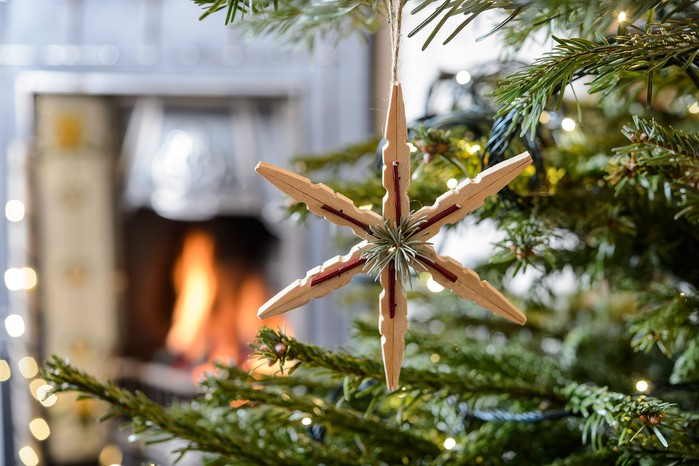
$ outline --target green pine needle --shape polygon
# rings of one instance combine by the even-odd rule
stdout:
[[[426,220],[422,217],[418,219],[411,215],[393,223],[385,219],[383,226],[371,227],[371,232],[375,239],[369,241],[373,246],[361,254],[363,258],[367,260],[365,267],[368,274],[374,276],[377,281],[383,272],[391,263],[395,264],[395,280],[401,279],[411,285],[411,269],[418,271],[426,270],[420,261],[420,257],[428,257],[430,253],[425,246],[432,244],[421,239],[426,235],[419,226]]]

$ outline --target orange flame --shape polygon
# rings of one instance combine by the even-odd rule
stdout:
[[[261,324],[256,315],[259,308],[267,299],[268,295],[265,280],[259,272],[233,262],[216,262],[214,242],[210,235],[202,231],[193,231],[186,235],[181,254],[175,266],[173,276],[176,294],[176,300],[173,312],[173,321],[166,340],[167,350],[190,363],[216,360],[227,362],[231,360],[242,366],[249,367],[247,343],[252,340]],[[211,368],[209,363],[198,366],[193,372],[194,377]],[[272,323],[265,321],[265,325],[281,326],[285,320],[279,318]]]

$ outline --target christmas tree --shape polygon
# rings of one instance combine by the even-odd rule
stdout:
[[[515,464],[519,465],[698,464],[699,308],[699,13],[696,2],[677,0],[610,1],[428,0],[400,5],[422,21],[405,35],[425,38],[425,53],[470,31],[470,22],[491,11],[503,16],[491,33],[514,50],[544,35],[554,43],[549,52],[511,74],[506,63],[498,71],[477,76],[466,86],[447,76],[443,83],[454,95],[453,109],[415,123],[408,133],[412,146],[411,211],[434,202],[449,181],[469,178],[527,149],[534,165],[470,216],[501,231],[495,254],[476,270],[501,291],[513,277],[535,272],[526,292],[509,295],[528,318],[525,327],[513,325],[451,295],[428,292],[417,278],[409,292],[412,315],[399,387],[391,392],[385,386],[375,322],[377,284],[367,279],[352,306],[367,310],[356,323],[351,349],[333,352],[293,338],[280,329],[262,329],[252,344],[261,365],[278,366],[281,374],[264,375],[221,364],[201,383],[202,397],[166,407],[108,382],[99,381],[57,357],[46,362],[45,377],[60,391],[73,391],[109,402],[109,414],[129,417],[135,438],[151,442],[182,439],[181,452],[199,451],[210,464],[273,465]],[[274,33],[288,41],[305,43],[373,32],[385,21],[398,19],[388,4],[358,0],[316,2],[196,0],[208,14],[223,10],[226,22],[256,33]],[[347,167],[369,167],[365,181],[322,180],[360,205],[380,206],[384,192],[377,163],[377,140],[321,157],[299,158],[305,174],[314,179]],[[574,285],[561,289],[561,276],[574,277]],[[561,116],[577,109],[579,123]],[[292,205],[289,212],[305,214],[303,205]]]

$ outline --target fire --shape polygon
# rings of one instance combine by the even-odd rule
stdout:
[[[195,376],[208,369],[212,360],[227,362],[232,360],[242,366],[249,366],[247,359],[249,351],[247,343],[253,339],[260,323],[256,315],[258,308],[267,300],[267,288],[264,278],[254,267],[233,261],[220,261],[216,259],[214,239],[205,231],[192,231],[186,235],[181,254],[174,268],[173,280],[176,296],[172,324],[166,340],[167,350],[191,366],[199,365],[194,371]],[[271,325],[281,324],[281,320]]]

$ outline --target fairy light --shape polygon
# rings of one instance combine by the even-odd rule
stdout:
[[[566,117],[561,122],[561,128],[565,131],[571,132],[575,129],[577,125],[573,119]]]
[[[23,277],[23,287],[26,291],[35,287],[37,283],[37,275],[35,270],[29,267],[23,267],[21,270]]]
[[[25,207],[24,203],[18,200],[10,200],[6,203],[5,210],[5,215],[8,221],[13,222],[19,222],[23,220],[25,216]]]
[[[29,424],[29,429],[31,433],[37,440],[42,441],[47,439],[50,435],[50,429],[48,423],[42,418],[34,418]]]
[[[440,355],[436,353],[434,353],[430,356],[430,360],[432,363],[436,363],[439,362],[440,358]]]
[[[475,145],[470,146],[468,150],[468,151],[470,154],[474,154],[480,151],[481,150],[481,146],[477,144],[473,144]]]
[[[622,23],[626,21],[627,20],[627,16],[625,12],[624,11],[620,11],[617,16],[619,23]]]
[[[24,319],[19,315],[15,314],[11,314],[6,317],[4,322],[6,330],[9,336],[14,338],[22,336],[24,334],[26,329]]]
[[[418,148],[413,144],[409,142],[407,144],[409,148],[411,153],[414,153],[418,151]]]
[[[301,423],[305,426],[309,426],[312,422],[311,418],[307,417],[304,417],[301,421]]]
[[[472,79],[471,75],[468,71],[464,70],[462,70],[457,73],[455,78],[458,84],[463,85],[468,84],[471,80]]]
[[[688,106],[688,112],[692,114],[699,114],[699,102],[694,102]]]
[[[458,184],[458,180],[454,178],[451,178],[447,180],[446,184],[449,189],[454,189]]]
[[[635,387],[637,391],[643,393],[648,391],[650,387],[649,382],[645,380],[641,379],[636,382]]]
[[[456,445],[456,440],[453,438],[450,437],[446,439],[445,440],[443,444],[443,445],[445,449],[449,450],[453,449]]]
[[[101,451],[99,455],[99,466],[113,466],[121,464],[123,460],[123,454],[120,448],[113,444],[109,444],[104,447]]]
[[[20,290],[24,288],[24,274],[21,268],[8,268],[4,274],[4,278],[5,284],[8,290],[12,291],[16,291]]]
[[[37,454],[32,447],[28,446],[24,446],[19,450],[18,455],[20,459],[25,466],[35,466],[39,464],[39,459]]]
[[[11,370],[9,365],[7,361],[5,360],[0,360],[0,382],[4,382],[10,379],[11,375]]]
[[[38,374],[38,365],[35,359],[29,356],[25,356],[18,361],[18,365],[20,373],[26,378],[30,379],[34,377]]]
[[[432,276],[430,276],[427,280],[426,286],[428,290],[434,293],[438,293],[444,290],[444,287],[437,282],[436,282]]]

